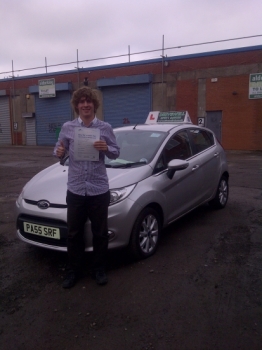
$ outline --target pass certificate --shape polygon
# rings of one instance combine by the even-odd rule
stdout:
[[[76,129],[75,127],[74,144],[74,159],[77,161],[98,161],[99,159],[99,150],[95,149],[93,145],[95,141],[99,141],[100,139],[100,130],[95,128],[89,128],[77,127]]]

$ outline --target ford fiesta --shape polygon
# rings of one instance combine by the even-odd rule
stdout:
[[[118,145],[121,149],[119,158],[115,160],[106,159],[106,164],[111,195],[108,218],[109,249],[128,247],[132,254],[139,258],[145,258],[156,252],[162,229],[195,208],[205,203],[209,203],[214,208],[224,208],[227,202],[229,190],[228,183],[229,175],[225,153],[222,147],[211,130],[193,125],[187,112],[150,112],[145,124],[129,126],[114,129]],[[67,251],[67,213],[66,196],[69,158],[47,168],[36,175],[26,184],[16,202],[17,224],[17,235],[24,242],[45,248],[62,251]],[[85,237],[86,251],[92,251],[92,236],[89,220],[85,226]]]

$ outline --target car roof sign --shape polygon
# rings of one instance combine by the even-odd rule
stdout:
[[[166,112],[154,111],[150,111],[146,121],[145,124],[169,124],[192,123],[192,122],[189,115],[187,111],[172,111]]]

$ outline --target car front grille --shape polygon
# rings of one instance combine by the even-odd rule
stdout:
[[[54,208],[67,208],[67,207],[66,203],[65,205],[59,204],[50,203],[49,207]],[[24,199],[24,200],[27,204],[36,205],[36,207],[39,201],[35,201],[27,199]]]

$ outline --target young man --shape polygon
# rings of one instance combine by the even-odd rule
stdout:
[[[63,288],[70,288],[74,286],[79,276],[83,260],[85,246],[84,237],[84,228],[86,220],[89,218],[93,236],[93,264],[92,275],[100,285],[106,284],[108,280],[105,272],[106,258],[108,246],[108,234],[107,223],[108,209],[110,198],[108,179],[104,160],[105,156],[111,159],[116,159],[119,155],[119,149],[111,125],[96,118],[95,114],[99,105],[98,99],[94,91],[87,87],[83,87],[74,92],[71,102],[72,105],[79,116],[75,120],[66,122],[62,127],[53,153],[58,157],[61,158],[68,154],[70,158],[68,176],[67,195],[66,199],[68,208],[67,214],[68,234],[68,242],[67,246],[68,256],[68,263],[67,274],[63,283]],[[98,151],[99,155],[98,160],[86,160],[86,151],[84,148],[84,156],[79,155],[75,144],[81,142],[80,148],[85,146],[85,141],[79,139],[76,130],[85,130],[82,132],[100,133],[99,139],[93,143],[94,149]]]

